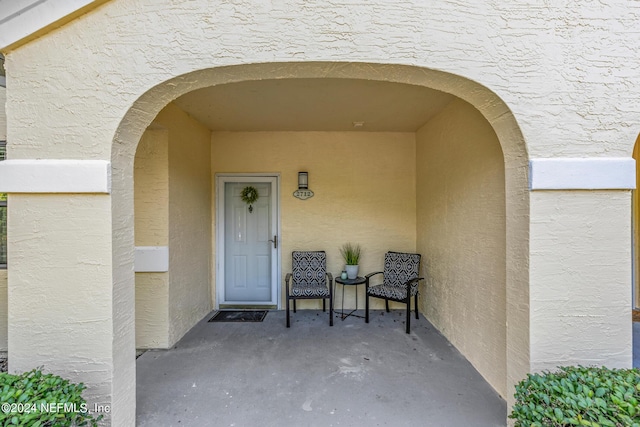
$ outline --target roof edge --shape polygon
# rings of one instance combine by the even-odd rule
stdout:
[[[5,17],[0,17],[0,52],[6,53],[16,49],[33,40],[42,36],[95,9],[110,0],[39,0],[26,4],[15,12]]]

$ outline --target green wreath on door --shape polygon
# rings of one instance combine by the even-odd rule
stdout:
[[[252,213],[253,209],[252,204],[259,198],[259,194],[256,188],[252,186],[246,186],[242,191],[240,196],[241,196],[242,201],[248,204],[249,206],[249,212]]]

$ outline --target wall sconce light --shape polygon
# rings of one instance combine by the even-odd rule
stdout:
[[[314,196],[314,192],[308,188],[308,172],[298,172],[298,189],[293,194],[293,196],[301,200],[305,200]]]
[[[298,189],[300,190],[304,190],[308,189],[308,172],[298,172]]]

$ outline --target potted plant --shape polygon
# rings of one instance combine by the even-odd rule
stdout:
[[[355,279],[358,275],[358,267],[359,261],[361,254],[361,247],[357,244],[347,243],[342,246],[340,250],[346,264],[345,269],[347,273],[347,279]]]

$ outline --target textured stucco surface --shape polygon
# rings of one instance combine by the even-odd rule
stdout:
[[[53,95],[41,108],[58,112],[42,116],[41,130],[50,127],[57,143],[63,141],[63,123],[57,119],[86,106],[87,101],[104,113],[100,124],[91,113],[75,119],[86,125],[68,130],[61,155],[81,151],[90,129],[96,137],[114,128],[122,116],[117,107],[129,95],[138,98],[149,86],[187,72],[208,67],[251,62],[298,61],[364,61],[420,65],[461,75],[492,89],[513,111],[528,142],[532,157],[552,156],[627,155],[637,130],[632,128],[637,110],[635,94],[626,83],[638,78],[636,43],[628,34],[634,31],[639,7],[623,0],[581,4],[567,9],[558,5],[515,8],[488,0],[468,6],[455,3],[382,3],[378,5],[328,2],[309,5],[300,0],[278,4],[262,3],[254,6],[226,3],[213,7],[203,0],[185,3],[145,0],[133,2],[113,1],[7,55],[8,80],[16,92],[44,88]],[[39,154],[37,138],[24,139],[24,153]],[[109,145],[98,144],[86,153],[99,158],[109,154]],[[66,46],[53,57],[39,54],[54,46]],[[71,89],[86,90],[87,96],[67,97]],[[56,85],[47,85],[47,76],[60,75]],[[109,94],[95,87],[120,87]],[[43,70],[42,55],[52,67]],[[473,33],[460,32],[458,28],[474,28]],[[80,67],[68,66],[80,62]]]
[[[621,300],[623,286],[630,290],[629,233],[629,209],[613,209],[606,225],[597,209],[581,210],[586,206],[602,208],[598,203],[629,204],[629,194],[583,193],[586,200],[568,199],[568,205],[555,204],[563,195],[549,192],[535,194],[541,199],[531,210],[533,226],[529,229],[529,195],[527,189],[527,150],[531,157],[629,156],[637,134],[638,105],[640,68],[636,27],[640,5],[626,0],[587,2],[567,7],[557,3],[519,7],[490,0],[466,4],[455,2],[368,2],[359,4],[338,2],[224,3],[213,6],[204,0],[177,2],[166,0],[112,1],[60,28],[7,54],[8,129],[11,158],[110,159],[113,163],[113,193],[109,196],[15,196],[23,201],[10,204],[9,216],[21,219],[10,226],[11,272],[9,286],[10,354],[35,364],[51,360],[62,371],[84,370],[86,364],[104,360],[104,369],[87,368],[81,379],[112,400],[114,424],[133,425],[135,413],[133,226],[133,154],[145,129],[168,102],[191,89],[233,81],[287,77],[350,77],[425,85],[457,95],[475,106],[491,124],[499,139],[505,158],[507,276],[507,374],[510,384],[531,368],[543,365],[547,343],[562,351],[564,342],[544,336],[547,326],[538,315],[529,316],[529,280],[537,310],[557,319],[559,308],[540,296],[546,288],[563,288],[563,273],[553,274],[556,263],[558,248],[539,251],[529,273],[529,235],[539,243],[556,238],[545,233],[578,233],[577,218],[591,225],[612,251],[601,253],[599,244],[581,246],[585,262],[596,260],[613,267],[614,293],[602,296],[587,292],[583,305],[611,307],[605,315],[583,317],[581,325],[565,324],[565,334],[590,329],[593,339],[611,343],[605,326],[619,321],[618,313],[630,306]],[[57,300],[38,303],[34,293],[48,287],[84,289],[85,254],[106,249],[108,253],[97,259],[91,288],[111,310],[97,324],[102,340],[82,359],[69,359],[64,350],[77,340],[56,341],[56,335],[39,334],[38,346],[56,346],[52,357],[30,349],[34,334],[31,326],[51,325],[44,313],[65,311],[69,303]],[[107,228],[110,238],[85,233],[59,239],[52,230],[73,224]],[[81,329],[99,310],[74,315],[69,327],[56,328],[57,332]],[[54,246],[71,277],[53,277],[46,273],[59,269],[58,258],[49,254]],[[563,217],[566,229],[554,229],[541,214]],[[583,275],[586,289],[601,285],[600,274]],[[614,353],[630,353],[630,344],[623,340],[614,345]],[[64,203],[65,215],[44,217],[44,212],[59,212]],[[576,352],[585,362],[598,355]],[[536,332],[530,350],[529,330]],[[616,224],[623,227],[603,236]],[[28,305],[34,313],[18,311]]]
[[[527,178],[525,150],[520,132],[504,103],[491,92],[476,83],[448,74],[424,68],[365,63],[334,64],[330,62],[320,62],[259,64],[227,68],[207,68],[239,63],[235,59],[207,61],[211,54],[197,55],[203,41],[199,37],[192,40],[194,53],[186,56],[179,54],[175,63],[158,66],[156,58],[175,58],[167,55],[167,47],[143,41],[145,55],[152,63],[129,61],[116,65],[112,58],[104,58],[98,77],[108,69],[111,73],[102,95],[96,90],[97,80],[84,80],[86,70],[68,79],[60,93],[50,93],[51,104],[67,124],[64,130],[52,123],[46,123],[49,140],[57,150],[48,150],[46,146],[35,147],[42,139],[37,134],[41,131],[31,126],[24,126],[19,109],[16,109],[15,132],[21,134],[20,156],[44,155],[55,158],[60,157],[100,158],[109,153],[98,141],[111,141],[112,131],[116,129],[111,153],[112,167],[112,196],[114,316],[113,358],[115,375],[110,378],[103,378],[103,382],[113,381],[113,421],[126,424],[133,416],[132,404],[135,400],[133,349],[135,345],[133,309],[133,222],[132,173],[135,148],[144,131],[159,111],[172,99],[190,90],[209,85],[262,78],[307,77],[361,78],[424,85],[455,94],[472,101],[492,124],[505,150],[507,173],[507,192],[518,215],[511,232],[513,247],[512,269],[518,289],[526,285],[527,234],[526,229],[527,206],[526,186]],[[124,35],[120,45],[131,47],[131,26],[124,25],[122,33],[113,31],[111,24],[107,27],[98,22],[91,22],[92,14],[59,32],[51,33],[51,38],[71,30],[64,38],[78,39],[77,31],[91,33],[99,27],[101,36]],[[34,86],[46,92],[53,89],[29,79],[15,84],[16,101],[33,93]],[[29,57],[46,47],[30,44],[13,53],[26,55],[21,59],[17,55],[15,64],[22,63],[28,67]],[[512,378],[521,378],[528,369],[528,355],[523,357],[519,354]],[[390,62],[393,58],[410,65],[414,61],[401,61],[393,54],[383,59],[365,54],[359,60]],[[322,55],[304,56],[298,60],[340,60],[340,56]],[[528,347],[528,334],[518,334],[513,338],[519,349]],[[84,102],[77,105],[62,93],[85,93]],[[88,49],[108,53],[109,45],[103,37],[103,43]],[[86,120],[92,121],[91,113],[96,120],[90,135],[85,135]],[[81,116],[65,115],[65,111],[85,108],[86,114]],[[121,10],[116,15],[127,20],[136,13]],[[526,315],[526,304],[521,301],[517,307]],[[188,75],[172,78],[182,72],[200,70]],[[341,57],[349,61],[356,59],[351,53]],[[116,81],[126,81],[126,85],[116,83],[116,87],[128,90],[113,89]],[[79,124],[70,127],[72,119],[79,119]],[[48,36],[35,43],[49,42]],[[26,78],[28,72],[15,73]],[[251,62],[260,61],[260,53]],[[527,329],[521,317],[517,320]],[[175,14],[168,20],[175,23]],[[96,107],[92,113],[86,107]],[[124,67],[131,72],[122,74]],[[157,47],[157,55],[150,54]],[[133,52],[129,59],[138,57]],[[59,143],[64,133],[64,144]],[[49,40],[55,44],[61,40]]]
[[[634,263],[634,281],[635,293],[634,308],[640,307],[640,262],[637,261],[640,259],[640,197],[637,190],[640,189],[640,135],[639,135],[633,150],[633,157],[636,161],[636,191],[632,191],[632,209],[633,227]]]
[[[402,251],[415,251],[415,133],[323,132],[213,132],[212,137],[212,173],[272,172],[281,173],[281,227],[282,279],[279,283],[284,286],[284,275],[291,270],[291,251],[296,250],[324,250],[327,254],[327,268],[334,276],[342,271],[344,264],[338,248],[345,242],[360,243],[363,249],[360,266],[360,275],[382,270],[384,253],[389,250]],[[309,171],[309,188],[316,194],[312,198],[302,201],[291,195],[297,188],[297,171]],[[355,305],[354,288],[345,290],[345,308]],[[320,300],[299,301],[299,307],[320,307]],[[364,308],[364,286],[359,286],[359,307]],[[337,285],[336,305],[341,306],[342,289]],[[372,306],[377,308],[381,302],[372,298]],[[282,287],[281,302],[286,295]]]
[[[442,112],[419,130],[416,137],[417,151],[417,247],[424,257],[423,274],[427,280],[423,288],[423,308],[427,317],[467,358],[502,396],[506,396],[506,237],[504,162],[499,143],[493,130],[480,113],[467,103],[459,100],[453,102]]]
[[[7,132],[7,128],[6,105],[6,88],[0,86],[0,140],[6,141]]]
[[[135,203],[135,246],[169,246],[169,271],[165,273],[136,273],[136,348],[168,348],[181,338],[185,332],[210,311],[210,284],[211,176],[210,152],[211,132],[173,104],[169,104],[156,118],[151,128],[146,131],[138,146],[134,169]]]
[[[168,163],[169,133],[167,129],[149,129],[144,134],[138,145],[135,158],[134,171],[135,237],[135,246],[169,246],[169,167]],[[135,274],[135,314],[136,348],[169,348],[169,273],[144,272]]]
[[[8,307],[7,303],[8,299],[7,290],[7,269],[0,270],[0,351],[8,351],[8,312],[7,314]]]
[[[47,372],[62,373],[72,381],[84,381],[88,386],[87,395],[90,401],[110,404],[111,384],[103,379],[113,377],[112,316],[113,303],[111,277],[111,223],[108,215],[110,199],[105,195],[12,195],[11,203],[21,215],[10,215],[7,229],[12,242],[8,261],[11,266],[9,289],[9,359],[9,372],[23,372],[42,365]],[[25,255],[35,251],[40,254],[37,258]]]
[[[145,273],[136,273],[135,282],[135,315],[136,349],[165,348],[170,348],[169,337],[169,272],[164,273],[149,272]]]
[[[134,173],[135,234],[135,246],[167,246],[169,242],[168,230],[169,226],[169,132],[165,129],[150,129],[145,132],[138,145],[135,158]]]
[[[631,245],[619,245],[620,241],[629,241],[631,234],[631,204],[629,191],[573,191],[531,192],[531,336],[532,370],[550,369],[556,366],[578,363],[587,365],[602,364],[611,367],[630,367],[632,362],[631,345]]]
[[[211,132],[173,104],[169,104],[156,118],[155,123],[167,127],[169,135],[169,346],[178,340],[211,309],[210,299],[211,209]]]
[[[7,270],[0,270],[0,351],[7,351],[7,309],[8,311],[7,302]],[[6,114],[5,110],[6,96],[6,90],[4,87],[0,87],[0,140],[6,140]]]

